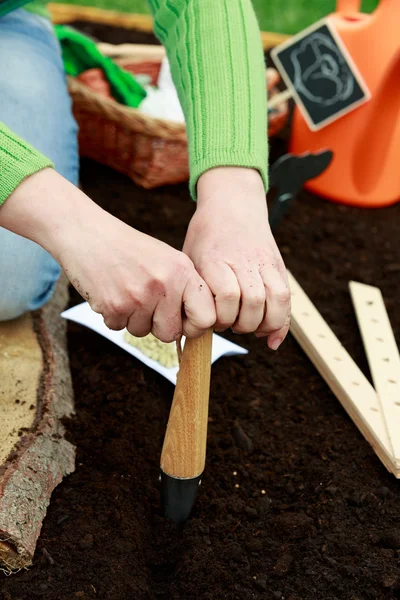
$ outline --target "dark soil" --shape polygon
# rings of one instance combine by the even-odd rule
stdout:
[[[248,600],[379,600],[400,598],[400,484],[385,469],[291,336],[276,354],[267,350],[265,343],[250,336],[227,335],[250,350],[246,357],[220,359],[212,369],[207,469],[194,513],[182,533],[160,516],[158,483],[159,459],[173,387],[162,378],[101,337],[77,325],[69,325],[69,343],[76,402],[76,418],[67,424],[70,437],[78,447],[77,471],[55,490],[38,545],[35,563],[30,570],[0,581],[0,600],[72,600],[76,598],[127,600]],[[303,193],[283,222],[276,236],[287,264],[364,372],[368,371],[347,287],[350,279],[377,285],[382,289],[396,335],[400,343],[400,313],[395,311],[400,292],[400,253],[397,241],[400,207],[371,211],[339,206]],[[82,162],[82,183],[85,191],[102,206],[135,227],[180,249],[193,209],[186,186],[167,188],[150,192],[135,187],[128,179],[93,163]],[[284,149],[283,141],[273,140],[273,158]],[[73,303],[81,301],[74,293]]]

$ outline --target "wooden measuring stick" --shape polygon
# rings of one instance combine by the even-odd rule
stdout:
[[[203,473],[205,464],[207,434],[212,345],[212,330],[210,329],[198,339],[186,339],[183,351],[174,395],[162,451],[160,465],[163,472],[172,477],[183,479],[194,479]]]
[[[293,276],[289,272],[289,282],[292,294],[292,319],[290,331],[343,406],[353,421],[370,444],[386,468],[400,479],[400,466],[394,458],[389,436],[387,431],[379,398],[375,390],[342,345],[331,329]]]
[[[375,388],[379,397],[395,460],[400,464],[400,355],[381,292],[379,288],[355,282],[350,282],[349,287],[371,373]]]

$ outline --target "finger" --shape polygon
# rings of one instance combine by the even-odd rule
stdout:
[[[106,327],[111,330],[119,331],[127,327],[128,319],[128,315],[123,315],[111,314],[106,316],[103,316]]]
[[[153,309],[151,305],[145,304],[137,298],[130,295],[126,294],[124,298],[112,298],[104,303],[102,312],[105,324],[109,329],[120,330],[126,327],[131,334],[140,337],[147,335],[151,329],[151,321]]]
[[[290,326],[290,312],[289,312],[286,319],[285,324],[281,329],[275,332],[268,336],[268,347],[273,350],[277,350],[280,346],[286,337],[288,333]]]
[[[128,322],[126,327],[129,332],[132,335],[136,337],[143,337],[147,335],[151,332],[152,328],[152,315],[151,311],[142,309],[136,309],[129,317]]]
[[[215,330],[222,331],[229,328],[236,322],[239,313],[241,290],[236,276],[232,269],[226,264],[216,264],[214,263],[202,271],[202,275],[214,296],[216,311],[216,315]]]
[[[261,276],[264,282],[266,297],[266,312],[263,321],[257,329],[257,333],[268,335],[277,332],[285,326],[288,316],[290,317],[290,292],[289,287],[279,271],[273,268],[261,270]]]
[[[164,342],[171,342],[177,340],[182,334],[183,327],[182,320],[182,296],[172,291],[168,297],[168,295],[157,305],[153,315],[152,332],[158,339]]]
[[[102,306],[100,310],[95,310],[95,312],[99,312],[103,315],[104,323],[109,329],[118,331],[124,329],[127,325],[130,312],[129,305],[125,302],[119,301],[113,298]]]
[[[264,283],[258,271],[241,270],[236,272],[241,291],[241,305],[238,319],[232,328],[235,333],[250,333],[255,331],[262,321],[265,313],[265,307],[266,297]]]
[[[188,337],[198,337],[207,329],[213,326],[216,320],[216,314],[214,298],[206,282],[196,273],[188,282],[183,293],[183,302],[185,314],[183,320],[183,333]]]

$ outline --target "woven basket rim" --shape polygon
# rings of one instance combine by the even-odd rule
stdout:
[[[68,77],[68,84],[70,92],[74,95],[79,94],[86,104],[90,104],[92,109],[102,115],[107,114],[107,117],[119,123],[123,120],[123,124],[129,129],[135,123],[135,129],[147,134],[163,138],[168,138],[173,137],[177,140],[182,139],[186,140],[186,125],[163,119],[153,117],[144,113],[138,109],[126,106],[121,104],[112,98],[108,98],[91,89],[86,85],[80,82],[75,77]]]

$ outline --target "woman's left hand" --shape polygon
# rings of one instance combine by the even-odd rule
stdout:
[[[230,327],[237,333],[254,333],[259,337],[268,336],[268,346],[275,351],[287,335],[290,322],[290,293],[285,266],[270,229],[264,187],[259,172],[251,169],[232,167],[220,167],[208,171],[199,178],[197,187],[198,197],[197,208],[188,229],[183,250],[192,260],[198,272],[208,285],[215,298],[217,317],[215,328],[219,332]]]

